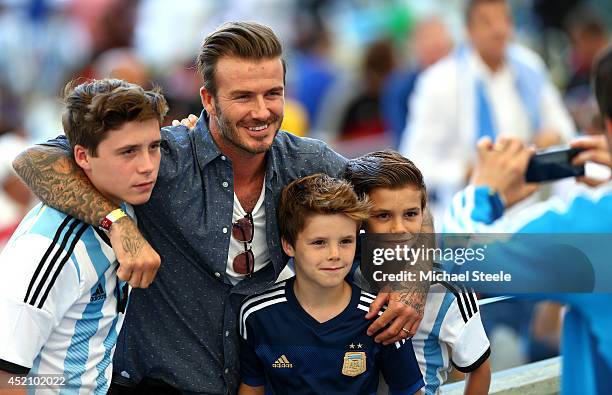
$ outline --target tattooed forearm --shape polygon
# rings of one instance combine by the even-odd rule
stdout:
[[[98,224],[102,218],[116,207],[96,190],[83,172],[72,159],[69,152],[60,148],[41,146],[35,146],[21,153],[13,162],[13,167],[17,173],[34,193],[46,204],[90,224]]]

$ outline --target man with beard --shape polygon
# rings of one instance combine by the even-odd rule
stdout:
[[[218,394],[234,393],[238,386],[238,339],[236,327],[237,308],[244,297],[261,291],[273,284],[286,263],[278,233],[276,206],[282,189],[294,179],[320,172],[338,177],[347,161],[322,142],[294,136],[279,130],[283,118],[285,66],[279,41],[270,28],[256,23],[232,22],[223,25],[204,39],[197,63],[204,82],[199,92],[205,110],[192,132],[182,126],[162,129],[162,158],[157,185],[149,202],[136,208],[139,224],[163,261],[141,235],[133,223],[122,218],[110,226],[110,238],[121,266],[117,274],[135,287],[148,288],[134,290],[115,356],[114,384],[110,393],[195,393]],[[17,172],[43,201],[91,224],[97,224],[116,208],[91,188],[60,148],[39,145],[23,153],[14,163]],[[389,307],[370,327],[369,334],[376,333],[376,341],[390,343],[413,335],[422,316],[422,295],[408,292],[380,293],[367,317],[373,318],[384,302]]]

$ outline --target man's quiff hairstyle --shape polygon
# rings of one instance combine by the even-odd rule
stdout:
[[[136,121],[140,122],[155,119],[161,124],[168,110],[167,103],[158,87],[148,92],[138,85],[117,79],[100,79],[79,84],[76,80],[69,83],[65,87],[63,96],[64,108],[62,119],[63,128],[71,146],[80,145],[87,149],[93,156],[97,155],[97,147],[109,131],[119,129],[127,122]]]
[[[359,198],[347,181],[333,178],[323,174],[315,174],[294,181],[283,189],[278,210],[280,234],[288,243],[294,246],[298,235],[304,228],[308,217],[315,214],[331,215],[336,214],[344,214],[358,223],[369,218],[371,205],[367,197]]]
[[[376,188],[399,189],[409,186],[413,186],[421,191],[421,207],[423,210],[426,206],[427,198],[426,186],[421,172],[412,161],[406,158],[397,152],[392,150],[386,150],[369,153],[355,159],[349,160],[343,177],[352,184],[355,191],[359,196],[369,195],[372,190]]]
[[[215,77],[217,64],[220,58],[230,56],[254,61],[282,57],[282,45],[272,29],[264,25],[254,22],[244,22],[240,21],[224,23],[206,37],[203,42],[197,60],[197,67],[203,79],[205,89],[215,98],[217,94],[217,86]],[[284,73],[286,69],[285,61],[281,59]]]
[[[612,46],[608,46],[607,48],[601,51],[596,60],[593,67],[593,85],[597,101],[600,111],[604,118],[612,119]]]

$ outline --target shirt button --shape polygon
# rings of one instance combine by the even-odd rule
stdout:
[[[222,183],[223,187],[226,187],[224,188],[228,187],[229,183],[228,185],[228,182],[225,181]]]
[[[222,155],[221,158],[224,162],[226,160],[226,156]]]
[[[215,272],[215,276],[218,278],[222,275],[218,272]]]
[[[229,331],[226,331],[225,333],[225,337],[228,337],[229,335]]]
[[[225,374],[228,374],[229,373],[229,369],[227,368],[224,370]]]
[[[228,230],[227,227],[224,227],[222,230],[223,233],[226,234]]]

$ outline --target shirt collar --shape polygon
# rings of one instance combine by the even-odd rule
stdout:
[[[214,140],[207,125],[207,121],[208,117],[207,113],[203,109],[193,131],[189,131],[193,134],[196,155],[200,168],[203,169],[209,163],[216,158],[222,155],[222,154]]]
[[[477,75],[483,77],[487,80],[491,81],[490,80],[498,78],[506,74],[511,72],[508,66],[508,62],[504,61],[500,68],[493,72],[484,62],[476,50],[472,48],[469,58],[469,62],[471,66]]]

